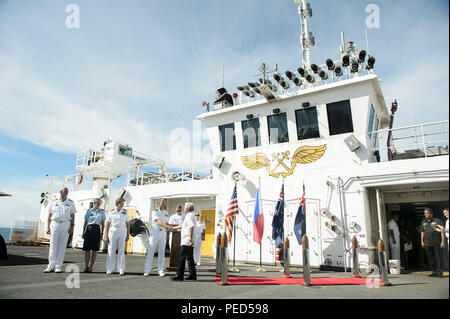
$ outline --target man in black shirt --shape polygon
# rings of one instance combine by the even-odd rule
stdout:
[[[432,273],[429,277],[443,277],[442,272],[441,252],[440,249],[445,247],[445,237],[443,233],[436,231],[437,225],[441,225],[441,227],[443,223],[438,219],[433,217],[433,213],[431,208],[424,208],[424,219],[420,227],[421,235],[421,245],[425,250],[428,260],[429,265],[432,269]]]

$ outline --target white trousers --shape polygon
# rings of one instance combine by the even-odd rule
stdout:
[[[391,259],[396,260],[400,260],[400,242],[398,241],[397,240],[395,246],[390,240],[390,253]]]
[[[59,223],[52,221],[50,225],[50,237],[49,258],[49,263],[48,267],[52,269],[56,267],[60,268],[62,267],[65,254],[66,250],[67,241],[68,241],[70,225],[70,221],[65,222],[63,223]]]
[[[166,240],[166,232],[161,231],[158,233],[151,233],[149,240],[149,246],[144,267],[144,273],[150,273],[152,267],[153,257],[156,250],[156,246],[158,246],[158,271],[163,271],[164,269],[165,252]]]
[[[195,241],[194,246],[194,250],[193,255],[194,253],[194,260],[197,265],[200,265],[201,253],[203,241],[202,242],[201,237]]]
[[[125,246],[127,231],[128,230],[124,227],[120,228],[110,228],[108,235],[109,239],[108,252],[106,266],[106,272],[112,272],[116,269],[119,272],[125,272]],[[116,256],[116,250],[119,251]]]

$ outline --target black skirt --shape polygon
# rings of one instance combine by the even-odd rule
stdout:
[[[100,226],[98,225],[88,225],[85,233],[83,247],[83,251],[88,251],[90,250],[95,251],[99,251],[100,245],[101,234],[100,233]]]

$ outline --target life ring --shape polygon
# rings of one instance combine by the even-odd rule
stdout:
[[[80,185],[83,181],[83,175],[82,173],[78,173],[74,176],[79,176],[79,178],[76,183],[78,184],[76,185]]]

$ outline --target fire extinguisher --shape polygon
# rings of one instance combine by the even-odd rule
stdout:
[[[275,250],[275,260],[279,262],[281,261],[281,247],[276,247]]]

